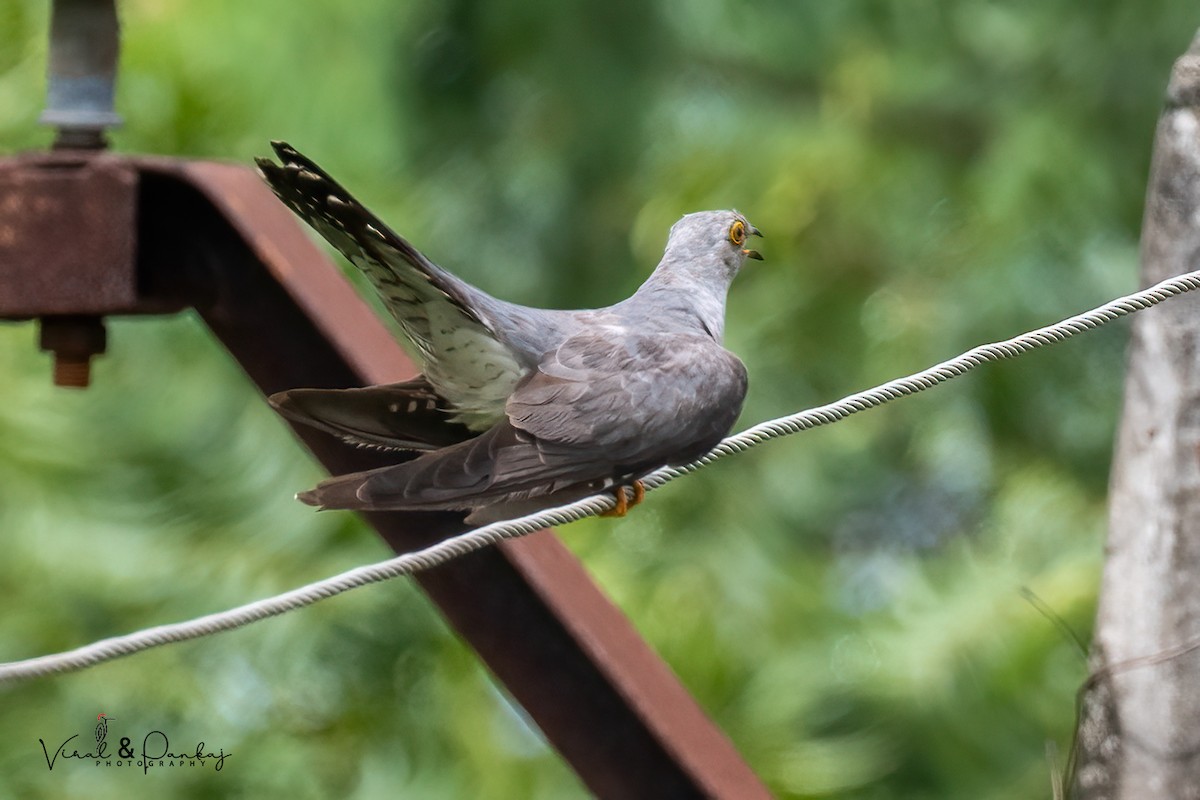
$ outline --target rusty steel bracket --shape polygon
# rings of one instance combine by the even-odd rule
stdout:
[[[137,168],[122,158],[85,151],[60,150],[45,154],[32,154],[0,161],[0,318],[38,318],[41,322],[41,346],[55,354],[55,382],[63,386],[87,386],[90,358],[105,351],[106,338],[102,318],[104,314],[152,312],[168,309],[147,306],[137,284],[136,251]]]
[[[293,387],[344,387],[402,380],[416,371],[391,334],[254,172],[244,167],[152,157],[123,157],[101,152],[61,151],[0,160],[0,319],[43,319],[43,343],[77,361],[103,349],[101,318],[113,314],[159,314],[194,307],[264,395]],[[769,797],[767,790],[677,679],[551,531],[480,550],[414,578],[594,793],[604,797]],[[463,529],[460,517],[451,513],[367,513],[366,518],[397,552],[410,551]],[[381,465],[380,454],[350,447],[319,431],[296,428],[296,433],[332,473],[350,472]]]

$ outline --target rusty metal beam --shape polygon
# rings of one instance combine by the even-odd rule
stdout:
[[[481,551],[417,576],[416,580],[594,793],[602,797],[768,797],[765,787],[665,665],[551,532],[547,531]],[[265,394],[298,386],[335,387],[387,382],[406,378],[416,371],[385,327],[252,171],[240,167],[156,158],[119,159],[104,154],[96,165],[120,166],[136,175],[135,298],[113,296],[110,308],[90,305],[87,313],[154,312],[192,305]],[[441,513],[367,514],[368,520],[397,552],[409,551],[463,529],[458,516]],[[349,447],[319,432],[297,428],[297,434],[331,472],[362,470],[382,463],[379,454]],[[0,313],[20,317],[77,309],[44,284]],[[26,255],[53,244],[43,231],[19,233]],[[0,291],[37,266],[27,261],[0,274]],[[0,198],[20,195],[19,177],[9,173],[9,196],[0,180]],[[76,190],[85,201],[90,190],[60,188],[58,197],[67,204]],[[77,170],[80,187],[95,179]],[[118,241],[113,254],[129,251]]]

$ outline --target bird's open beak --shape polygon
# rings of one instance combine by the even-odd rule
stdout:
[[[743,251],[747,257],[753,259],[761,261],[764,260],[760,252],[750,249],[744,249]],[[756,228],[750,226],[750,234],[761,238],[765,238],[763,233]]]

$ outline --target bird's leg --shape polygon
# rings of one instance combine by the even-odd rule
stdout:
[[[625,486],[619,486],[614,489],[616,504],[614,508],[601,513],[600,516],[607,517],[624,517],[629,509],[641,503],[644,499],[646,491],[643,482],[636,479],[630,486],[633,492],[633,497],[631,501],[627,499]]]
[[[611,509],[600,513],[599,516],[604,517],[624,517],[628,509],[628,503],[626,498],[624,486],[617,486],[614,491],[614,496],[617,504]]]

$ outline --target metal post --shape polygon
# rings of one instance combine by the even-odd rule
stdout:
[[[115,82],[119,48],[119,25],[114,0],[53,0],[52,7],[51,35],[49,55],[47,106],[40,118],[40,122],[57,127],[56,149],[99,149],[106,146],[105,129],[121,124],[121,119],[114,111]]]

